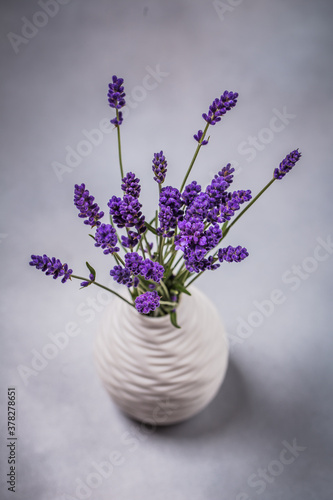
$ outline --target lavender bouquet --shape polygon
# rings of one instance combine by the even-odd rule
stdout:
[[[110,275],[118,283],[127,287],[129,294],[127,298],[96,281],[96,270],[87,262],[89,277],[76,276],[68,265],[53,257],[32,255],[30,264],[56,279],[60,276],[62,284],[74,278],[81,281],[81,287],[85,288],[93,284],[107,290],[137,309],[139,313],[155,317],[169,315],[172,324],[177,328],[177,307],[182,293],[190,295],[189,287],[203,272],[216,270],[224,262],[240,262],[248,256],[248,250],[241,246],[223,246],[223,242],[232,227],[249,208],[275,180],[283,178],[302,156],[297,149],[288,154],[274,171],[271,179],[253,199],[250,190],[230,191],[234,170],[229,163],[216,174],[209,185],[204,189],[195,181],[186,183],[201,148],[209,143],[208,128],[217,124],[227,112],[236,106],[238,94],[226,91],[210,105],[208,112],[202,115],[205,122],[205,130],[200,130],[193,136],[197,144],[194,155],[187,170],[180,189],[170,186],[164,186],[167,172],[167,161],[162,151],[155,153],[152,162],[153,179],[157,184],[159,192],[159,208],[148,223],[141,211],[142,205],[139,200],[141,188],[140,181],[133,172],[124,173],[122,159],[120,129],[123,119],[121,109],[126,105],[123,79],[113,75],[108,92],[108,102],[117,115],[111,121],[117,131],[119,163],[122,182],[121,188],[124,193],[122,197],[112,196],[108,203],[110,223],[102,222],[104,214],[84,184],[75,185],[74,204],[85,224],[95,231],[90,235],[96,247],[100,247],[105,255],[112,257]]]

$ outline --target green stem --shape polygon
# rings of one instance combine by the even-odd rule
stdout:
[[[127,251],[123,245],[121,241],[121,237],[118,234],[118,233],[117,231],[117,236],[118,242],[119,243],[121,247],[124,250],[125,254]],[[111,214],[110,215],[110,222],[111,226],[115,229],[115,224],[114,226],[113,220]]]
[[[115,253],[113,254],[118,262],[118,259],[120,263],[124,266],[125,266],[125,264],[124,260],[120,257],[118,253]]]
[[[95,281],[94,281],[91,283],[105,290],[110,292],[115,295],[119,298],[126,302],[127,304],[133,307],[135,307],[134,305],[122,296],[113,290]],[[74,276],[72,273],[71,278],[73,278],[85,281],[89,281],[89,279],[84,277],[82,277],[75,275]]]
[[[181,255],[174,266],[173,265],[172,272],[175,271],[176,268],[180,262],[183,257],[183,252]]]
[[[186,286],[187,289],[197,278],[203,274],[203,271],[201,272],[194,277]]]
[[[272,183],[277,179],[273,178],[267,184],[248,204],[247,205],[238,215],[233,221],[227,228],[220,241],[225,237],[231,228],[242,216],[255,202],[272,184]]]
[[[148,241],[146,237],[146,235],[144,232],[143,237],[147,246],[147,250],[150,258],[152,261],[152,256],[150,246]]]
[[[182,184],[180,190],[180,192],[182,192],[187,180],[188,176],[189,176],[196,159],[200,150],[202,141],[203,141],[207,132],[209,125],[209,123],[207,123],[205,128],[203,132],[202,138],[201,138],[200,142],[197,147],[191,162],[189,166]]]
[[[123,167],[122,162],[121,142],[120,135],[120,125],[118,124],[116,128],[117,128],[118,149],[119,159],[120,171],[121,175],[121,179],[123,179],[124,175]],[[116,114],[118,122],[119,120],[119,112],[117,108],[116,110]]]
[[[139,243],[139,244],[142,254],[144,261],[146,257],[142,242],[142,238],[140,238]]]
[[[222,240],[227,234],[231,228],[241,217],[255,202],[272,184],[275,180],[275,178],[272,178],[266,185],[248,204],[241,213],[237,216],[226,230],[223,235],[219,242],[223,241]],[[186,286],[187,289],[198,277],[199,277],[204,273],[202,272],[201,272],[195,276]],[[216,252],[215,253],[213,257],[215,258]]]

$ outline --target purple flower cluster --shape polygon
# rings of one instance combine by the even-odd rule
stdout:
[[[133,286],[137,287],[139,283],[138,275],[142,276],[145,279],[154,281],[155,283],[159,283],[163,276],[164,270],[163,266],[157,262],[142,258],[137,252],[130,252],[125,255],[125,266],[123,267],[119,265],[115,266],[110,272],[110,274],[117,283],[125,285],[129,287]]]
[[[36,269],[39,269],[47,275],[52,275],[55,280],[59,277],[62,277],[61,282],[64,283],[68,280],[73,272],[72,269],[69,269],[67,264],[62,264],[60,260],[53,257],[51,258],[44,254],[43,256],[35,255],[31,255],[31,260],[29,264],[36,267]]]
[[[74,199],[74,204],[79,211],[78,217],[88,219],[83,222],[91,227],[98,226],[102,223],[98,220],[104,216],[104,212],[100,211],[100,209],[96,202],[94,204],[94,197],[90,195],[88,190],[85,188],[85,184],[83,183],[80,185],[75,184]]]
[[[91,283],[95,281],[95,277],[93,273],[90,273],[89,276],[89,281],[85,281],[81,282],[81,287],[86,287],[90,285]]]
[[[141,211],[142,206],[137,198],[129,194],[125,194],[123,198],[119,198],[114,195],[109,201],[108,206],[110,209],[110,214],[114,222],[118,228],[129,228],[134,227],[137,232],[131,231],[128,232],[128,237],[122,237],[123,245],[129,248],[133,248],[140,239],[142,233],[146,231],[146,226],[144,225],[145,219]]]
[[[101,224],[97,229],[95,235],[95,246],[104,249],[104,254],[119,252],[120,248],[116,246],[118,241],[116,230],[109,224]]]
[[[141,234],[138,233],[134,231],[130,231],[130,229],[127,234],[127,236],[122,235],[121,238],[123,247],[131,249],[135,247],[139,242],[141,238]]]
[[[107,97],[108,95],[108,100],[110,107],[114,108],[118,110],[125,106],[126,102],[125,101],[125,96],[123,84],[124,81],[123,78],[118,78],[114,74],[112,78],[112,83],[109,83],[108,92]],[[111,123],[116,126],[121,126],[123,119],[121,111],[117,114],[119,115],[118,119],[114,118]]]
[[[134,276],[134,278],[131,274],[131,271],[125,266],[126,267],[119,266],[121,265],[116,265],[112,270],[111,268],[110,274],[117,283],[125,285],[129,288],[133,286],[133,287],[137,287],[139,283],[139,281],[138,277]]]
[[[297,149],[288,154],[282,161],[279,166],[279,168],[274,169],[274,178],[277,179],[281,179],[293,168],[296,163],[301,157],[301,153]]]
[[[164,270],[163,266],[157,262],[153,261],[149,259],[145,259],[142,263],[140,267],[140,271],[139,274],[143,276],[146,280],[151,280],[157,283],[159,283],[163,276]]]
[[[195,181],[192,182],[185,187],[183,192],[181,196],[183,201],[187,207],[188,206],[194,201],[194,200],[201,191],[201,186]]]
[[[199,144],[202,139],[201,146],[207,145],[208,144],[208,140],[202,140],[203,132],[204,131],[200,130],[193,136],[195,140],[196,140]]]
[[[244,247],[239,246],[235,247],[229,246],[226,248],[220,248],[218,251],[218,260],[221,262],[225,261],[230,262],[240,262],[246,258],[249,255],[247,249]]]
[[[139,313],[144,314],[148,314],[148,313],[153,311],[160,306],[160,298],[157,292],[155,291],[150,292],[148,291],[138,296],[135,300],[135,306]]]
[[[122,179],[122,183],[121,188],[127,196],[128,195],[132,196],[135,198],[139,198],[141,189],[140,182],[140,180],[136,177],[134,173],[130,172],[126,174],[126,176]]]
[[[225,91],[220,97],[215,99],[209,108],[208,115],[204,113],[202,116],[205,120],[205,121],[211,125],[214,125],[221,120],[221,118],[225,113],[236,105],[238,96],[238,93],[231,92]]]
[[[164,155],[163,156],[163,151],[158,152],[160,153],[154,153],[153,163],[152,168],[154,175],[154,179],[157,183],[162,184],[165,180],[167,169],[167,162]]]
[[[224,178],[224,180],[228,183],[228,187],[230,186],[233,181],[233,176],[234,168],[230,166],[232,165],[229,163],[219,171],[217,175]]]
[[[200,272],[207,269],[213,270],[220,266],[218,264],[214,264],[212,257],[205,258],[206,254],[211,250],[217,246],[222,236],[222,231],[218,224],[212,224],[206,231],[204,222],[194,217],[192,217],[183,221],[179,222],[178,226],[180,230],[180,234],[175,237],[175,249],[184,251],[184,259],[186,268],[191,272]]]
[[[251,199],[251,192],[248,190],[240,190],[232,192],[227,191],[233,180],[233,174],[234,170],[229,163],[217,173],[207,187],[205,191],[201,191],[201,186],[194,181],[185,187],[181,197],[185,205],[185,213],[178,221],[179,234],[175,238],[175,249],[183,251],[185,264],[188,271],[193,272],[201,272],[207,269],[213,270],[220,266],[212,256],[207,257],[207,254],[217,246],[221,240],[223,235],[219,224],[230,220],[236,211],[240,209],[241,204]]]
[[[181,210],[183,203],[179,189],[168,186],[161,189],[159,204],[160,209],[159,214],[160,227],[158,229],[159,234],[169,237],[173,235],[178,222],[182,218],[183,214],[183,210]]]

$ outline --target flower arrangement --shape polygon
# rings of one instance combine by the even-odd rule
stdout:
[[[53,257],[32,255],[30,265],[56,278],[61,277],[62,284],[72,279],[81,280],[81,287],[85,288],[93,284],[106,289],[137,309],[139,313],[155,317],[169,314],[172,324],[177,328],[177,306],[182,293],[190,295],[189,286],[205,271],[218,269],[223,262],[240,262],[248,256],[248,250],[241,246],[220,246],[232,227],[249,208],[275,180],[280,180],[292,169],[301,156],[299,151],[295,150],[288,154],[273,172],[273,177],[253,199],[250,190],[230,190],[234,170],[229,163],[216,174],[209,185],[204,189],[195,181],[186,183],[201,148],[209,143],[208,128],[218,123],[226,113],[236,106],[238,94],[226,91],[210,105],[208,112],[202,115],[205,122],[205,130],[200,130],[193,136],[197,144],[194,155],[187,170],[180,189],[170,186],[164,186],[168,163],[162,151],[155,153],[152,162],[153,179],[157,184],[159,192],[159,208],[148,223],[141,211],[142,205],[139,200],[141,188],[140,181],[133,172],[124,173],[122,159],[120,129],[123,119],[121,109],[126,105],[123,79],[113,75],[108,92],[108,104],[115,110],[116,116],[110,120],[117,130],[118,151],[123,197],[112,196],[108,203],[110,223],[102,222],[104,214],[84,184],[75,185],[74,204],[85,224],[96,231],[91,235],[96,247],[100,247],[105,255],[110,255],[114,260],[110,275],[119,284],[125,285],[129,292],[128,298],[97,282],[95,269],[87,262],[89,277],[76,276],[68,265]]]

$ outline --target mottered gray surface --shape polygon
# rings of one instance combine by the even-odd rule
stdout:
[[[244,500],[267,499],[331,500],[332,490],[332,242],[332,33],[332,2],[320,0],[199,2],[195,0],[147,1],[1,1],[2,100],[0,249],[1,267],[1,499],[62,500],[90,498],[96,500]],[[121,414],[109,399],[96,374],[92,354],[93,338],[109,296],[91,288],[79,291],[77,282],[62,284],[27,266],[31,254],[47,254],[68,262],[78,275],[85,273],[85,260],[95,265],[101,282],[108,283],[112,259],[94,247],[72,203],[74,184],[84,182],[106,212],[109,197],[120,194],[115,132],[106,126],[113,113],[106,101],[107,85],[112,75],[124,76],[129,108],[121,129],[125,170],[133,171],[141,178],[144,213],[150,218],[157,203],[157,190],[150,171],[153,152],[163,150],[169,162],[168,183],[178,187],[196,146],[192,136],[205,125],[201,117],[213,99],[226,89],[240,92],[238,105],[210,130],[210,145],[203,147],[191,177],[204,186],[230,160],[236,168],[235,189],[251,189],[255,194],[270,178],[273,170],[290,150],[299,147],[304,156],[294,170],[274,185],[229,234],[227,244],[246,246],[251,256],[241,264],[223,264],[219,270],[206,273],[198,283],[219,309],[230,338],[231,358],[225,382],[211,405],[188,422],[160,429],[142,427]],[[7,387],[16,386],[16,493],[8,492]]]

